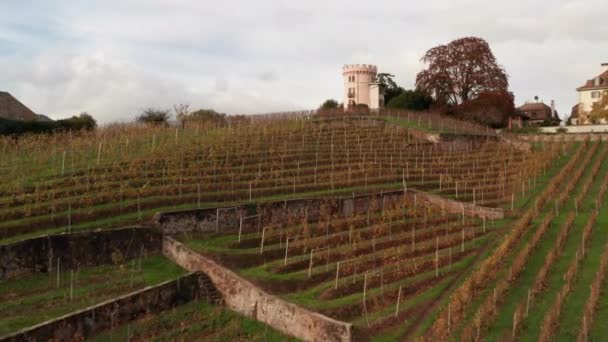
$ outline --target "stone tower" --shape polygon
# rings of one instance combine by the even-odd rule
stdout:
[[[344,86],[344,90],[343,101],[345,109],[358,104],[362,104],[366,105],[371,109],[377,109],[384,106],[383,86],[376,82],[377,74],[377,67],[373,65],[363,64],[351,64],[343,66],[342,70]]]

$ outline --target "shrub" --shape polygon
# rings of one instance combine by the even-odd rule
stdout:
[[[338,102],[336,100],[332,99],[328,99],[318,108],[321,110],[329,110],[338,109],[340,106]]]
[[[66,131],[94,130],[97,126],[97,122],[90,114],[83,112],[78,116],[74,116],[70,118],[56,121],[19,121],[0,118],[0,135],[21,135],[29,133],[38,134],[52,133]]]
[[[226,114],[217,112],[212,109],[200,109],[186,115],[181,118],[182,124],[188,124],[192,123],[201,124],[207,124],[217,126],[227,126],[228,122]]]
[[[74,116],[70,118],[66,119],[60,120],[58,122],[61,128],[65,130],[72,130],[76,131],[83,130],[92,130],[97,127],[97,123],[95,119],[89,114],[84,112],[78,116]]]
[[[419,90],[405,90],[399,95],[390,100],[387,104],[387,108],[397,109],[418,110],[418,111],[423,110],[429,109],[433,102],[432,98]]]
[[[509,116],[515,114],[515,108],[512,95],[508,93],[489,92],[481,94],[474,100],[467,101],[455,108],[456,114],[462,118],[467,120],[471,120],[495,128],[503,128],[508,124]]]
[[[146,108],[141,111],[140,115],[137,116],[136,121],[140,123],[155,125],[160,125],[164,126],[167,125],[171,115],[169,110],[164,110],[152,108]]]

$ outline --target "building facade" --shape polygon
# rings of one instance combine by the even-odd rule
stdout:
[[[518,112],[522,114],[522,119],[526,122],[531,125],[553,125],[557,124],[561,121],[555,107],[554,101],[551,101],[551,107],[543,102],[529,102],[517,108]]]
[[[576,89],[578,94],[578,104],[573,107],[571,115],[571,124],[575,125],[580,124],[590,124],[589,119],[584,115],[592,110],[593,104],[599,101],[608,89],[608,63],[600,64],[602,69],[600,74],[592,79],[586,81],[584,85]]]
[[[342,70],[344,85],[343,103],[345,109],[351,108],[357,105],[365,105],[371,109],[378,109],[384,107],[384,85],[377,83],[377,67],[373,65],[363,64],[352,64],[344,66]]]

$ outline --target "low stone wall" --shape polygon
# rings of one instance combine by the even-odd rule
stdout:
[[[418,139],[425,140],[431,143],[436,144],[440,142],[441,138],[440,134],[430,133],[415,129],[408,129],[408,133],[412,136]]]
[[[608,133],[561,133],[559,134],[547,134],[521,135],[520,139],[528,141],[537,142],[543,141],[547,142],[576,141],[608,141]],[[571,126],[567,126],[567,128]]]
[[[419,192],[420,199],[425,202],[444,208],[445,211],[451,213],[462,213],[466,216],[484,218],[492,220],[499,220],[504,218],[504,210],[499,208],[493,208],[480,206],[465,202],[461,202],[445,198],[440,196],[422,192]]]
[[[213,301],[216,297],[212,295],[217,292],[206,276],[198,273],[194,273],[134,292],[64,316],[57,318],[0,338],[1,342],[16,341],[80,341],[91,337],[103,331],[132,321],[151,313],[157,313],[186,303],[193,300],[203,299],[210,294],[209,300]]]
[[[240,225],[244,232],[250,232],[269,226],[286,224],[290,217],[302,218],[307,217],[309,221],[317,221],[323,214],[335,217],[346,217],[356,214],[364,214],[373,207],[379,210],[396,206],[402,202],[405,194],[410,201],[416,196],[417,201],[442,208],[448,213],[462,213],[464,208],[464,215],[490,219],[504,219],[504,211],[499,208],[484,207],[462,202],[416,190],[410,189],[405,192],[401,190],[397,190],[371,194],[358,195],[346,197],[333,197],[298,199],[261,203],[255,208],[250,205],[224,208],[216,208],[157,213],[153,219],[154,225],[158,227],[165,233],[170,234],[196,231],[205,232],[222,232],[238,230]]]
[[[111,263],[116,261],[133,259],[138,257],[161,252],[162,234],[153,228],[132,227],[126,228],[51,235],[24,240],[10,244],[0,245],[0,280],[6,279],[30,273],[48,272],[53,270],[58,265],[63,270],[84,266],[93,266]]]
[[[352,324],[338,321],[295,305],[263,291],[250,282],[242,278],[232,271],[197,253],[187,248],[173,238],[165,236],[163,242],[163,252],[165,256],[179,265],[191,271],[200,271],[207,274],[217,289],[223,296],[226,306],[235,311],[267,324],[284,333],[308,341],[352,341]]]
[[[608,133],[608,125],[604,124],[605,125],[600,124],[596,125],[578,125],[564,126],[560,126],[540,127],[540,131],[544,133],[559,133],[557,129],[563,129],[567,130],[563,133],[569,134],[592,133]]]

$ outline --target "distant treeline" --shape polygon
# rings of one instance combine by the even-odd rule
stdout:
[[[74,116],[70,118],[54,121],[23,121],[0,118],[0,135],[21,135],[31,133],[31,134],[50,133],[69,131],[91,130],[96,128],[97,124],[93,117],[88,114],[84,113],[78,116]]]

